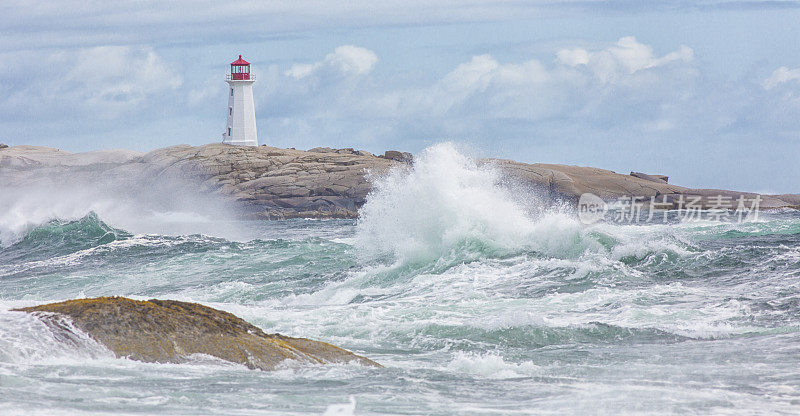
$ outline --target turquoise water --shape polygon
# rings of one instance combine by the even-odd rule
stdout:
[[[440,415],[463,414],[795,414],[800,412],[800,219],[797,212],[764,213],[757,221],[739,224],[710,222],[628,225],[601,223],[584,226],[567,210],[543,207],[542,200],[499,185],[497,173],[477,167],[451,149],[435,148],[422,155],[414,169],[375,179],[375,188],[359,220],[250,222],[213,220],[217,234],[203,221],[182,223],[180,229],[201,231],[155,234],[120,227],[100,212],[87,211],[80,217],[51,219],[5,232],[0,255],[0,414],[413,414]],[[139,299],[166,298],[198,302],[234,313],[268,331],[331,342],[384,364],[380,369],[349,365],[286,368],[265,373],[200,355],[187,364],[150,364],[117,358],[85,336],[66,346],[33,317],[7,309],[65,299],[119,294]]]

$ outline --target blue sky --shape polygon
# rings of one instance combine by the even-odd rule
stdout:
[[[145,150],[183,143],[197,145],[221,140],[227,101],[224,78],[228,65],[240,52],[253,66],[260,143],[283,147],[352,147],[377,152],[394,149],[416,152],[433,143],[448,140],[462,144],[475,154],[527,161],[595,166],[626,173],[632,170],[666,174],[677,184],[768,192],[800,192],[800,5],[794,1],[448,1],[198,1],[152,2],[146,1],[3,1],[0,8],[0,106],[0,142],[51,146],[73,151],[115,148]]]

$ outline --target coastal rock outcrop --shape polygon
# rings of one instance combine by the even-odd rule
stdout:
[[[384,173],[398,162],[353,149],[316,148],[309,151],[276,148],[267,146],[253,147],[233,146],[222,144],[213,144],[198,147],[176,146],[156,150],[143,156],[139,162],[155,176],[175,176],[201,182],[203,190],[220,194],[236,202],[245,217],[259,219],[314,218],[353,218],[357,216],[357,211],[364,202],[371,187],[365,176],[369,173],[378,174]]]
[[[327,343],[277,334],[269,334],[230,313],[193,303],[170,300],[157,300],[139,301],[121,297],[101,297],[90,299],[78,299],[24,308],[15,310],[36,314],[55,331],[69,331],[64,326],[58,324],[58,315],[68,316],[75,326],[112,351],[115,355],[141,361],[178,363],[187,361],[191,354],[205,354],[231,362],[243,364],[252,369],[272,370],[287,360],[307,364],[348,363],[353,362],[368,366],[381,366],[373,361]]]
[[[393,160],[405,163],[411,163],[413,160],[413,155],[408,152],[404,152],[389,150],[390,151],[385,151],[383,156],[378,156],[389,160]]]
[[[631,176],[647,180],[658,183],[668,183],[668,176],[664,175],[657,175],[648,174],[640,172],[631,172],[630,175]]]
[[[590,167],[549,164],[528,164],[508,160],[490,159],[483,162],[493,164],[518,182],[540,188],[552,198],[565,200],[576,204],[583,193],[591,193],[607,201],[634,197],[648,199],[652,197],[666,206],[676,209],[687,201],[691,201],[697,207],[703,209],[714,209],[717,197],[729,198],[735,203],[740,197],[750,201],[759,196],[759,209],[799,208],[800,195],[789,194],[779,195],[766,195],[747,192],[713,189],[695,189],[669,184],[658,175],[653,175],[649,178],[621,174],[608,170]],[[753,202],[747,202],[748,208]]]
[[[14,146],[0,151],[0,182],[9,187],[24,189],[48,180],[60,187],[70,181],[84,183],[103,183],[105,188],[146,186],[151,187],[168,183],[170,178],[175,179],[184,195],[200,193],[219,196],[234,205],[243,218],[253,219],[322,218],[356,218],[370,190],[369,175],[381,175],[393,167],[403,167],[413,163],[411,153],[389,151],[379,156],[353,148],[337,149],[321,147],[306,151],[265,146],[253,147],[234,146],[219,143],[200,146],[179,145],[155,150],[146,154],[118,150],[73,154],[57,149],[29,146]],[[632,172],[628,175],[598,168],[539,163],[531,164],[499,159],[481,159],[479,163],[493,165],[502,171],[508,180],[531,188],[552,200],[576,203],[583,193],[592,193],[607,201],[627,197],[655,198],[665,206],[675,208],[688,199],[699,208],[712,208],[720,196],[735,201],[740,198],[751,200],[759,196],[754,193],[709,189],[693,189],[668,183],[666,176]],[[760,195],[760,209],[800,208],[800,195]]]

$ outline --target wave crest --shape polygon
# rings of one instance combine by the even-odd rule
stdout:
[[[520,205],[516,203],[507,190],[499,186],[500,174],[489,166],[478,166],[474,161],[458,152],[451,143],[441,143],[425,149],[414,161],[413,166],[395,168],[385,176],[371,178],[373,188],[360,211],[356,241],[359,251],[373,257],[391,256],[402,261],[428,261],[440,258],[454,251],[478,253],[511,250],[524,244],[532,231],[533,223]]]
[[[129,238],[133,235],[124,230],[113,228],[101,220],[95,212],[91,212],[78,220],[68,221],[57,219],[51,220],[30,230],[22,239],[9,247],[0,251],[0,258],[7,260],[13,260],[19,257],[24,257],[28,260],[67,254],[106,244],[115,241]]]

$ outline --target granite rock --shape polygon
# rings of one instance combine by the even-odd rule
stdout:
[[[252,369],[273,370],[285,362],[308,364],[346,363],[353,362],[368,366],[381,367],[377,363],[327,343],[277,334],[269,334],[230,313],[198,304],[171,300],[157,300],[139,301],[121,297],[102,297],[89,299],[78,299],[18,309],[36,315],[55,331],[70,331],[69,327],[61,324],[59,318],[66,315],[76,327],[110,350],[117,356],[146,362],[175,363],[185,362],[194,354],[210,355],[226,361],[243,364]],[[68,335],[58,339],[70,339]]]
[[[387,159],[396,161],[404,163],[410,163],[413,161],[413,157],[412,153],[389,150],[390,151],[385,151],[384,155],[379,157]]]
[[[355,218],[370,189],[369,175],[380,175],[395,167],[401,167],[413,162],[411,154],[391,150],[380,156],[353,149],[316,148],[306,151],[265,146],[243,147],[224,144],[210,144],[202,146],[179,145],[155,150],[146,154],[120,150],[71,154],[62,150],[29,146],[14,146],[0,152],[0,181],[8,186],[25,187],[48,181],[60,185],[69,181],[96,182],[100,180],[129,187],[177,182],[185,196],[190,193],[216,195],[233,204],[242,217],[253,219],[322,218]],[[503,172],[507,180],[538,190],[552,200],[576,203],[582,193],[592,193],[607,201],[625,197],[656,198],[676,208],[682,201],[691,199],[704,208],[712,208],[716,197],[753,199],[757,195],[752,193],[710,189],[692,189],[667,183],[667,176],[632,172],[630,176],[599,168],[549,164],[531,164],[499,159],[482,159],[479,163],[492,165]],[[760,209],[797,208],[800,204],[800,195],[761,195]]]
[[[631,176],[650,181],[658,183],[668,183],[668,176],[664,175],[655,175],[647,174],[639,172],[631,172],[630,175]]]

